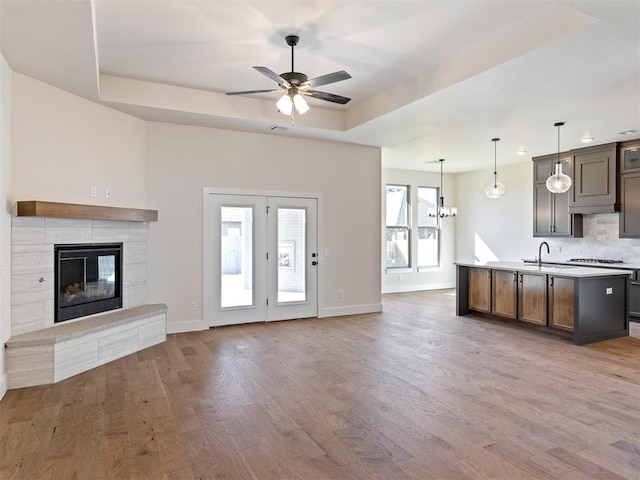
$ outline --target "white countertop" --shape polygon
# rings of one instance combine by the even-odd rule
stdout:
[[[640,264],[626,263],[627,262],[619,263],[601,263],[579,262],[573,262],[566,260],[547,259],[543,255],[543,264],[565,265],[569,265],[591,267],[621,269],[640,270]],[[531,263],[537,263],[537,260],[533,259],[523,259],[524,262]]]
[[[483,263],[475,262],[470,263],[456,262],[456,265],[471,267],[482,267],[494,269],[525,272],[538,272],[544,274],[550,274],[558,276],[573,277],[590,277],[613,276],[624,275],[629,276],[631,272],[627,270],[611,268],[600,268],[589,266],[563,265],[543,265],[539,268],[536,264],[532,264],[515,261],[496,261]]]

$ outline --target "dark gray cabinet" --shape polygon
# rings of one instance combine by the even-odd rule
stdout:
[[[615,212],[620,210],[620,204],[618,190],[618,178],[617,143],[611,143],[572,151],[573,169],[573,184],[570,192],[568,209],[570,214],[584,214],[607,213]]]
[[[621,143],[618,148],[618,152],[620,171],[620,188],[621,210],[619,226],[619,236],[626,238],[640,238],[640,140]]]
[[[562,194],[553,194],[546,189],[546,180],[555,170],[555,166],[558,156],[554,154],[533,158],[534,177],[533,194],[533,237],[582,237],[582,214],[573,215],[569,213],[569,201],[572,190]],[[561,153],[560,158],[564,174],[572,176],[572,156],[567,153]]]

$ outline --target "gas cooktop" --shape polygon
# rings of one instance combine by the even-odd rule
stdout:
[[[623,260],[601,259],[577,258],[573,258],[567,261],[571,262],[588,263],[610,264],[618,264],[623,263]]]

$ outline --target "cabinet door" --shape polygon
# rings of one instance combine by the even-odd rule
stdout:
[[[547,325],[547,279],[545,274],[535,274],[519,272],[518,305],[519,305],[518,318],[523,321],[536,324],[543,325]]]
[[[630,282],[628,286],[629,306],[628,310],[629,312],[629,316],[636,318],[640,317],[640,282]]]
[[[513,271],[499,270],[492,270],[492,314],[514,319],[517,318],[517,272]]]
[[[640,237],[640,171],[638,172],[625,174],[621,176],[621,194],[622,204],[619,227],[619,237]]]
[[[594,147],[576,150],[573,157],[573,168],[574,174],[569,205],[569,213],[607,213],[619,210],[619,200],[617,194],[617,171],[616,144],[608,144]]]
[[[552,222],[551,218],[552,210],[552,194],[547,189],[545,184],[536,184],[534,187],[534,195],[533,234],[534,237],[549,237],[551,234],[551,228]]]
[[[533,237],[551,237],[555,236],[572,237],[582,237],[582,215],[569,215],[569,199],[571,190],[563,194],[551,194],[546,187],[546,179],[554,172],[557,161],[557,154],[533,158],[534,169],[533,202]],[[560,159],[564,173],[572,177],[572,157],[567,153],[562,153]]]
[[[486,313],[491,313],[491,270],[483,268],[469,268],[469,309]]]
[[[623,174],[635,171],[640,171],[640,140],[633,140],[619,144],[619,153],[618,153],[620,165],[620,172]]]
[[[566,278],[549,276],[549,325],[555,327],[567,330],[573,330],[574,326],[574,287],[575,283],[573,278]]]

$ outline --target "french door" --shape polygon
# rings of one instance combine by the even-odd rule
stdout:
[[[317,199],[305,198],[211,193],[205,196],[204,243],[204,293],[203,297],[205,320],[210,326],[311,317],[317,317]]]

